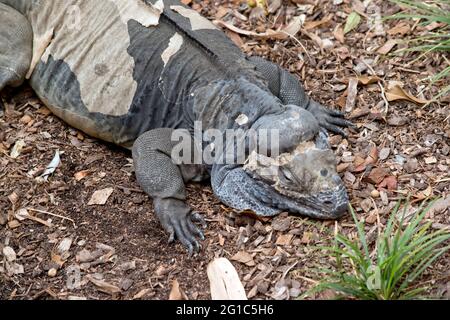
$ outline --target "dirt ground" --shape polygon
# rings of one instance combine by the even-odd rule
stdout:
[[[357,231],[350,216],[337,221],[317,221],[283,214],[271,220],[258,220],[222,205],[214,196],[208,184],[192,184],[188,186],[189,203],[205,217],[208,223],[201,253],[190,259],[180,244],[167,244],[167,237],[154,216],[151,202],[136,183],[129,152],[89,138],[51,115],[27,85],[2,93],[6,108],[0,119],[0,299],[167,299],[176,281],[188,299],[210,299],[206,267],[213,258],[223,256],[231,260],[238,271],[250,299],[295,299],[319,280],[315,270],[320,267],[331,267],[333,260],[316,250],[315,246],[329,243],[336,228],[354,237]],[[421,25],[393,20],[381,21],[372,17],[396,13],[400,9],[386,1],[355,1],[298,0],[294,1],[271,1],[270,14],[264,18],[257,9],[249,9],[243,1],[186,1],[211,20],[220,20],[241,29],[236,32],[226,31],[248,54],[261,55],[284,66],[301,78],[308,93],[323,104],[346,111],[358,128],[348,131],[349,138],[334,136],[330,138],[338,159],[338,168],[346,183],[352,203],[360,218],[364,218],[370,241],[375,242],[378,229],[385,223],[390,209],[402,198],[410,194],[413,205],[406,209],[413,212],[425,197],[450,197],[450,97],[446,97],[425,107],[410,100],[386,101],[397,85],[418,100],[430,99],[448,84],[448,79],[427,88],[428,82],[422,80],[447,66],[443,56],[435,54],[416,60],[417,54],[390,55],[403,44],[393,47],[393,40],[427,32]],[[450,298],[450,263],[448,255],[441,258],[426,273],[423,279],[430,286],[429,295]],[[306,19],[303,29],[293,37],[282,39],[264,38],[260,33],[285,27],[294,18]],[[449,208],[428,216],[435,228],[450,227]],[[47,181],[37,181],[58,150],[61,152],[61,163]],[[363,18],[358,26],[344,36],[342,30],[348,15],[353,11],[359,12]],[[92,195],[99,190],[112,191],[105,205],[89,205]],[[1,256],[4,246],[15,250],[10,266],[6,268],[6,256]],[[243,30],[250,30],[260,35],[238,35]],[[22,143],[17,158],[10,157]],[[312,298],[330,298],[329,292]]]

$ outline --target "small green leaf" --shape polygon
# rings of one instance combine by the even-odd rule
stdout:
[[[348,16],[344,30],[344,34],[346,34],[358,26],[361,21],[361,18],[359,14],[355,12],[353,12]]]

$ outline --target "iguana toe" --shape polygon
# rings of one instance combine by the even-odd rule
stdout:
[[[191,232],[192,233],[201,240],[205,240],[204,234],[203,233],[199,228],[194,222],[191,216],[187,223],[188,223],[188,226]]]
[[[194,211],[191,215],[191,219],[194,223],[198,223],[201,224],[202,228],[206,228],[207,226],[207,224],[205,220],[202,215],[201,216],[198,212]]]

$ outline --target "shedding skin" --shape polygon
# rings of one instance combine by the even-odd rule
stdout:
[[[213,24],[207,19],[200,15],[197,11],[187,8],[183,6],[175,6],[171,5],[170,9],[178,13],[182,16],[189,19],[190,20],[191,28],[193,31],[210,29],[211,30],[217,30],[217,27]]]
[[[165,51],[163,53],[161,57],[164,63],[164,66],[166,66],[173,55],[174,55],[180,50],[182,45],[183,45],[183,38],[179,33],[175,33],[175,34],[170,40],[169,45]]]

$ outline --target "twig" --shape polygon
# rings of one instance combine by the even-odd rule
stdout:
[[[376,72],[374,70],[371,65],[370,65],[365,61],[362,59],[361,61],[364,63],[371,72],[373,76],[376,76]]]
[[[301,47],[305,53],[308,57],[310,61],[312,61],[312,57],[310,55],[307,50],[301,42],[301,41],[294,36],[286,32],[282,32],[284,33],[289,36],[289,37],[297,42]]]
[[[282,275],[282,278],[280,279],[284,279],[291,270],[297,265],[299,261],[297,261],[294,263],[286,269]]]
[[[317,72],[324,73],[337,73],[341,71],[343,69],[330,69],[326,70],[320,69],[322,70],[317,70]]]
[[[397,67],[394,69],[396,69],[407,72],[411,73],[420,74],[422,73],[419,71],[406,68],[402,67]]]
[[[385,104],[385,114],[387,115],[389,108],[389,103],[386,97],[385,89],[384,88],[383,84],[384,80],[381,80],[377,82],[377,83],[381,90],[382,97]],[[372,67],[368,63],[363,60],[361,60],[368,68],[371,72],[373,76],[376,76],[376,73]]]
[[[32,211],[39,213],[45,214],[56,217],[60,218],[64,220],[67,220],[72,222],[74,226],[76,225],[74,220],[70,218],[66,217],[60,215],[45,211],[37,209],[29,208],[26,209]]]
[[[384,87],[381,82],[382,81],[378,81],[378,84],[381,90],[382,97],[385,104],[385,114],[386,116],[389,110],[389,103],[386,97],[386,95]]]
[[[133,188],[130,188],[122,186],[121,187],[120,185],[116,187],[118,188],[125,192],[128,191],[138,193],[146,193],[142,190]]]
[[[319,282],[303,276],[297,275],[296,276],[296,277],[311,283],[315,285],[317,285]]]
[[[448,116],[444,119],[444,122],[448,120],[449,118],[450,120],[450,115]]]
[[[51,228],[53,225],[50,223],[44,220],[34,216],[27,214],[29,215],[24,215],[23,217],[39,223],[44,225],[49,228]]]

